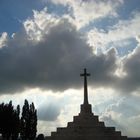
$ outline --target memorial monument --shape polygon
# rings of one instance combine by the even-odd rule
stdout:
[[[74,116],[73,118],[73,122],[68,122],[67,127],[59,127],[56,132],[52,132],[51,135],[46,137],[46,140],[127,140],[127,136],[122,136],[120,131],[116,131],[115,128],[116,127],[106,127],[104,123],[98,120],[98,116],[97,116],[92,113],[92,109],[91,104],[88,103],[88,95],[87,80],[87,76],[90,76],[90,74],[86,72],[86,69],[84,69],[84,73],[79,76],[84,76],[84,101],[82,105],[81,106],[80,112],[78,116]]]

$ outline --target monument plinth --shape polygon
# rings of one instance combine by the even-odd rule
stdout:
[[[84,73],[80,75],[84,77],[84,101],[82,105],[81,106],[80,112],[78,116],[74,116],[73,118],[73,122],[68,122],[67,127],[59,127],[56,132],[52,132],[51,135],[51,136],[46,137],[46,140],[127,140],[127,138],[126,136],[122,136],[120,131],[116,131],[115,128],[116,127],[106,127],[104,123],[104,122],[99,121],[98,116],[94,115],[92,112],[92,108],[91,104],[88,103],[88,93],[87,80],[87,76],[90,76],[90,74],[86,72],[86,69],[84,69]]]

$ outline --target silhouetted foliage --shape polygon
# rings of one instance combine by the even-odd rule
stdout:
[[[30,139],[28,140],[34,140],[36,136],[37,128],[37,112],[35,108],[33,103],[29,105],[28,101],[26,100],[25,99],[24,105],[22,109],[21,124],[21,131],[20,135],[21,133],[21,138],[24,140]]]
[[[36,139],[37,140],[45,140],[45,138],[43,134],[39,134]]]
[[[14,115],[13,122],[14,124],[12,130],[13,128],[13,134],[12,132],[13,136],[12,134],[12,139],[15,140],[18,138],[20,131],[19,127],[20,129],[20,116],[19,118],[20,112],[20,107],[18,104],[16,111]]]
[[[12,101],[11,101],[7,104],[1,103],[0,106],[0,134],[2,134],[2,138],[7,140],[11,139],[13,140],[17,140],[20,133],[21,138],[24,140],[34,140],[36,138],[37,126],[37,112],[35,108],[33,103],[29,105],[28,101],[26,99],[23,107],[22,110],[21,119],[20,116],[20,106],[18,105],[15,110],[12,104]]]
[[[35,108],[33,102],[30,106],[30,113],[29,111],[30,115],[29,113],[30,119],[30,134],[29,139],[31,140],[35,139],[37,130],[37,110]]]
[[[17,139],[17,138],[19,134],[19,122],[20,124],[19,113],[20,113],[19,110],[19,106],[17,106],[17,110],[16,108],[15,110],[12,104],[12,101],[10,101],[9,104],[3,104],[5,103],[0,104],[0,132],[2,135],[3,139],[9,140],[11,137],[13,140]]]

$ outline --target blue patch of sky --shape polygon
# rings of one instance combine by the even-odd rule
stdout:
[[[11,35],[13,32],[17,32],[22,26],[22,21],[26,20],[28,17],[32,16],[33,12],[32,11],[33,9],[40,10],[45,6],[40,2],[38,1],[40,0],[1,0],[0,3],[0,33],[5,32],[9,32],[7,33]]]
[[[137,42],[135,38],[131,38],[127,39],[115,42],[112,42],[107,45],[106,49],[112,48],[116,48],[117,52],[118,52],[118,56],[122,57],[128,54],[133,51],[136,47],[138,42]]]
[[[124,4],[120,6],[117,10],[117,12],[119,16],[120,19],[128,19],[132,16],[134,12],[140,12],[140,0],[124,0]]]
[[[93,21],[92,20],[89,24],[82,28],[80,30],[84,32],[87,32],[95,28],[99,29],[100,30],[104,30],[104,32],[109,32],[107,31],[111,28],[110,27],[118,23],[118,18],[109,17],[105,17],[103,18],[97,19]]]
[[[82,28],[81,27],[81,31],[88,31],[94,28],[96,28],[100,30],[101,29],[105,31],[105,32],[109,32],[107,31],[111,28],[110,27],[118,23],[119,20],[127,20],[133,17],[133,14],[136,12],[140,12],[140,0],[124,0],[124,4],[119,7],[118,8],[116,12],[117,12],[118,16],[116,17],[109,16],[102,18],[100,18],[90,22],[89,24]]]
[[[69,8],[70,7],[59,4],[55,4],[49,1],[46,2],[47,8],[48,13],[52,13],[58,16],[61,16],[65,14],[69,14]]]

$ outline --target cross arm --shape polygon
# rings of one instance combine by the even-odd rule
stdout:
[[[88,73],[84,74],[80,74],[80,76],[90,76],[90,74]]]

